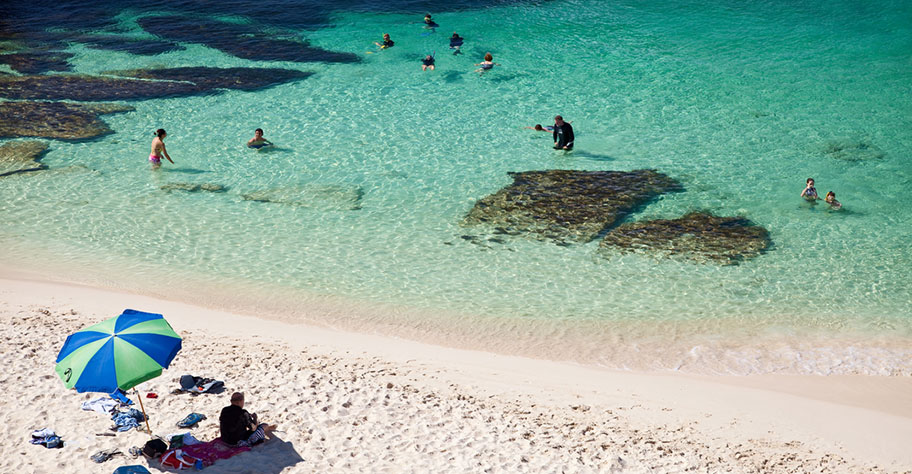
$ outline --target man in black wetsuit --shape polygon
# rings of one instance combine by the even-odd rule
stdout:
[[[569,123],[565,122],[559,114],[554,118],[555,122],[553,131],[554,149],[572,150],[574,143],[574,135],[572,127]]]

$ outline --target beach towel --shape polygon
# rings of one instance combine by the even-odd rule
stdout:
[[[231,446],[221,441],[221,438],[216,438],[215,440],[185,447],[182,449],[185,454],[201,460],[204,466],[210,466],[220,459],[227,459],[243,452],[249,451],[250,447]]]
[[[93,411],[108,415],[122,404],[120,402],[109,397],[102,397],[89,401],[83,402],[81,405],[82,410],[89,411]]]
[[[184,469],[189,469],[195,467],[199,470],[203,468],[203,464],[202,460],[193,457],[187,454],[181,449],[174,449],[163,454],[160,459],[160,463],[164,466],[174,468],[179,470]]]
[[[184,419],[177,423],[177,426],[181,428],[192,428],[196,426],[199,422],[207,418],[206,416],[198,413],[192,413],[187,415]]]
[[[174,433],[166,436],[165,439],[169,440],[169,450],[171,450],[202,443],[201,441],[195,438],[192,434],[188,433]]]
[[[180,377],[180,388],[175,390],[175,392],[180,393],[185,392],[193,395],[197,395],[201,393],[221,393],[224,388],[224,382],[210,378],[206,378],[189,375],[184,375]]]
[[[115,412],[112,417],[115,424],[113,429],[120,432],[140,427],[140,423],[146,420],[142,412],[133,408],[132,408],[127,411],[121,412]]]
[[[113,471],[113,474],[151,474],[149,470],[143,466],[139,465],[128,465],[119,467]]]

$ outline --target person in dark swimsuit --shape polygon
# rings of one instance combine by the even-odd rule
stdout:
[[[374,43],[382,49],[386,49],[391,47],[394,46],[394,42],[391,40],[390,35],[387,33],[383,35],[383,42],[382,44],[377,42]]]
[[[234,446],[250,446],[264,442],[276,428],[276,426],[258,422],[257,414],[251,414],[244,409],[244,393],[236,392],[231,395],[231,405],[222,409],[219,420],[221,438],[224,443]]]
[[[454,32],[450,39],[450,49],[454,49],[454,55],[457,55],[461,53],[460,49],[464,42],[464,38],[460,37],[457,33]]]
[[[435,68],[435,58],[431,55],[427,55],[422,61],[422,70],[425,71],[429,69],[433,71]]]
[[[481,67],[474,72],[478,72],[481,74],[488,70],[492,69],[496,65],[500,64],[493,62],[493,57],[491,53],[486,53],[484,57],[484,61],[480,63],[474,64]]]
[[[554,149],[572,150],[574,145],[574,136],[573,129],[570,123],[564,121],[560,115],[556,115],[554,120],[555,120],[553,131]]]
[[[432,15],[428,14],[424,17],[424,22],[427,28],[432,29],[440,26],[435,22],[433,21],[431,16]]]
[[[806,181],[807,184],[805,189],[801,192],[800,196],[809,201],[813,202],[819,199],[819,197],[815,187],[814,188],[815,182],[813,178],[808,178]]]

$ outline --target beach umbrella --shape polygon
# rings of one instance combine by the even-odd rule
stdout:
[[[55,370],[67,388],[74,388],[79,392],[96,392],[111,393],[117,390],[128,390],[143,382],[159,376],[163,368],[167,368],[181,347],[181,339],[162,315],[127,309],[122,314],[86,328],[70,335],[58,355]],[[140,396],[140,404],[145,416]]]

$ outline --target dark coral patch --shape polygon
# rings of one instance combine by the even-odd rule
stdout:
[[[503,234],[534,235],[560,241],[586,242],[592,240],[627,214],[662,193],[681,190],[680,184],[668,176],[653,170],[637,170],[628,172],[612,171],[547,170],[510,173],[514,183],[478,201],[462,223],[467,226],[486,225]]]
[[[25,74],[40,74],[52,71],[70,71],[71,67],[68,61],[73,55],[69,53],[57,51],[32,51],[0,55],[0,64],[6,64],[16,71]]]
[[[46,143],[38,141],[28,140],[26,141],[14,141],[0,144],[0,177],[6,176],[19,173],[38,171],[46,169],[46,165],[39,163],[48,148]]]
[[[682,256],[694,261],[713,262],[730,265],[758,256],[769,248],[771,242],[768,230],[742,217],[718,217],[708,213],[694,212],[677,219],[665,220],[655,220],[623,224],[611,230],[600,243],[600,251],[609,252],[613,249],[625,252],[633,252],[639,250],[655,252],[669,256]]]
[[[0,102],[0,138],[11,137],[39,137],[72,140],[94,138],[111,132],[110,128],[100,119],[98,115],[135,110],[131,107],[117,104],[74,104],[58,102]]]
[[[203,44],[240,58],[254,60],[305,62],[340,62],[347,63],[359,61],[359,57],[351,53],[334,52],[311,46],[303,41],[275,38],[250,25],[224,22],[210,19],[179,16],[156,16],[139,19],[140,26],[149,32],[170,40]]]
[[[73,40],[84,44],[91,48],[104,50],[125,52],[137,55],[157,55],[175,51],[184,50],[183,46],[173,42],[157,40],[148,40],[136,39],[113,35],[81,35],[73,38]]]
[[[78,75],[24,76],[8,76],[0,78],[0,97],[16,99],[99,101],[122,100],[137,100],[205,94],[222,89],[255,90],[308,77],[313,73],[284,69],[238,68],[216,68],[201,67],[124,71],[112,73],[133,76],[119,78],[113,77]],[[133,77],[164,79],[169,80],[155,82],[134,79]]]

